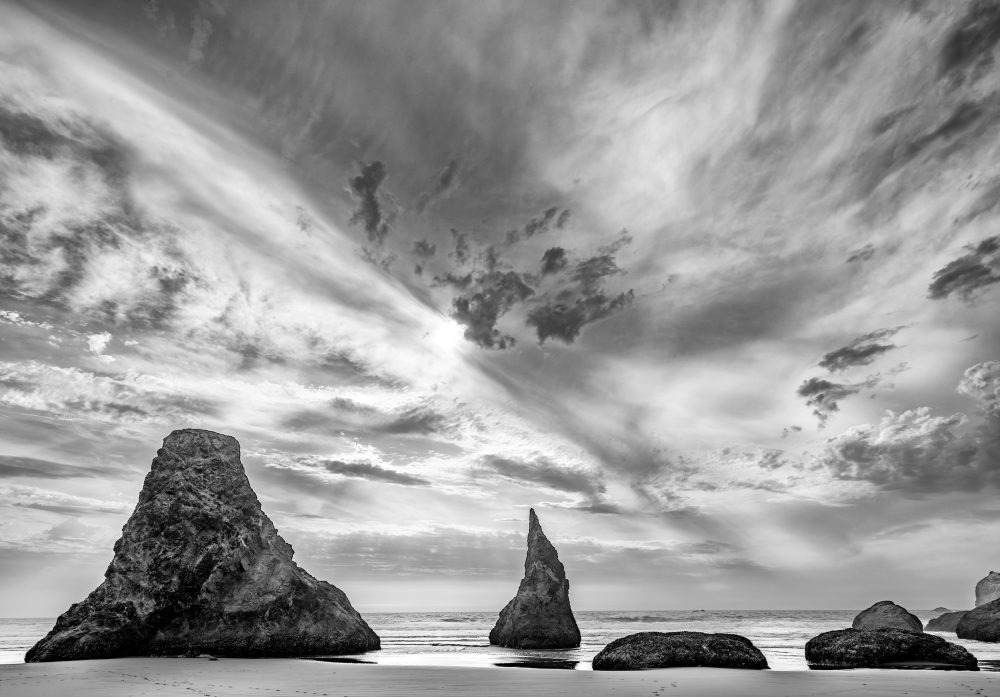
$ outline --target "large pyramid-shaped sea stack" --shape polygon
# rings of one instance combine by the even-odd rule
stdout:
[[[533,508],[529,515],[528,549],[525,564],[525,573],[516,595],[501,611],[498,621],[489,636],[491,644],[520,649],[550,649],[578,647],[581,636],[571,609],[568,595],[569,585],[563,565],[559,560],[556,550],[545,536]]]
[[[234,438],[204,430],[178,430],[167,436],[147,475],[135,509],[114,549],[115,555],[99,588],[59,617],[53,630],[25,655],[28,662],[201,652],[230,656],[282,656],[355,653],[379,648],[380,642],[341,590],[308,574],[292,561],[293,551],[263,511],[241,465],[239,444]]]

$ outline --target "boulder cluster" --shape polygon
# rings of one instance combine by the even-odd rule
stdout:
[[[857,615],[850,629],[829,631],[810,639],[805,646],[805,656],[810,665],[820,668],[882,668],[919,666],[946,669],[978,670],[978,660],[963,647],[946,641],[940,637],[924,633],[923,626],[917,617],[901,606],[887,600],[878,602]]]

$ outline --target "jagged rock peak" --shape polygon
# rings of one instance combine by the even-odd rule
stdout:
[[[200,654],[239,656],[280,656],[353,653],[379,648],[379,640],[339,588],[311,576],[292,561],[293,551],[263,511],[241,465],[239,444],[234,437],[203,430],[183,429],[168,434],[147,475],[135,509],[114,547],[115,555],[100,586],[58,618],[54,629],[26,654],[29,662],[143,655]]]
[[[995,600],[1000,599],[1000,573],[991,570],[988,575],[982,579],[977,583],[975,591],[976,595],[975,604],[977,607],[986,604]]]
[[[554,547],[545,536],[535,511],[531,509],[529,513],[529,526],[524,574],[515,597],[504,607],[494,628],[490,633],[490,644],[523,649],[548,649],[577,647],[580,643],[580,633],[571,609],[568,595],[569,585],[564,568]]]

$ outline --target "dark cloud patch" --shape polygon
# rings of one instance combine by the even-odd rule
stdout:
[[[630,304],[634,299],[634,291],[630,290],[614,296],[608,296],[601,292],[582,297],[569,293],[559,293],[553,301],[534,308],[529,312],[526,320],[529,326],[534,326],[540,344],[551,338],[556,338],[568,344],[573,343],[578,337],[584,326],[612,315]]]
[[[540,216],[533,218],[524,226],[523,233],[525,238],[530,238],[538,234],[542,234],[547,232],[552,229],[553,224],[556,220],[556,216],[559,211],[559,207],[550,207],[543,212]]]
[[[862,382],[856,383],[837,383],[821,378],[813,377],[804,381],[797,390],[798,395],[806,399],[806,404],[813,408],[813,412],[819,420],[820,428],[824,426],[832,414],[839,411],[839,402],[866,389],[871,388],[878,384],[880,378],[875,374]]]
[[[1000,235],[982,240],[979,244],[966,247],[969,253],[951,262],[935,273],[927,295],[932,299],[942,299],[954,294],[966,302],[970,302],[980,290],[1000,281]]]
[[[384,202],[385,196],[380,190],[387,177],[386,166],[380,161],[375,161],[368,163],[361,163],[361,173],[349,179],[349,191],[358,204],[350,219],[351,224],[361,224],[366,234],[368,241],[378,246],[382,245],[390,230],[393,215],[386,213]]]
[[[413,255],[421,259],[427,259],[433,257],[436,252],[436,245],[424,239],[425,240],[419,240],[414,243],[413,251]]]
[[[606,488],[602,478],[585,470],[562,467],[543,457],[527,462],[507,458],[491,455],[483,458],[480,463],[482,472],[522,484],[535,484],[567,493],[582,494],[595,500],[605,493]]]
[[[591,501],[573,507],[574,510],[600,515],[620,515],[626,511],[620,505],[605,501]]]
[[[29,478],[54,479],[89,477],[102,477],[121,474],[122,470],[116,468],[79,465],[73,465],[36,458],[0,455],[0,479],[19,477]]]
[[[449,254],[449,258],[454,258],[456,262],[460,265],[466,264],[470,256],[470,246],[468,240],[468,235],[452,228],[451,231],[454,243],[454,251]]]
[[[524,282],[519,274],[513,271],[500,272],[494,271],[478,276],[475,289],[454,299],[452,317],[458,322],[466,327],[464,337],[483,348],[505,349],[514,345],[517,341],[512,336],[502,333],[496,326],[499,319],[515,305],[533,295],[535,291]]]
[[[565,269],[568,263],[567,253],[565,249],[561,247],[552,247],[545,251],[541,259],[541,271],[542,275],[556,273]]]
[[[449,272],[442,275],[438,275],[434,277],[434,285],[446,285],[461,290],[469,288],[473,281],[473,277],[471,272],[461,276]]]
[[[843,371],[852,367],[868,365],[885,353],[896,348],[895,344],[884,342],[900,331],[903,327],[895,327],[876,330],[860,336],[853,340],[850,344],[834,351],[825,354],[819,365],[832,373]]]
[[[364,479],[371,481],[388,483],[409,486],[426,486],[431,483],[423,478],[401,472],[363,461],[347,462],[336,460],[324,460],[318,463],[324,471],[341,476]]]
[[[961,81],[965,72],[974,73],[989,69],[994,63],[993,51],[1000,38],[1000,3],[990,0],[977,0],[970,7],[964,16],[956,22],[950,31],[940,50],[940,71],[942,75],[951,74]]]
[[[333,434],[345,431],[360,433],[377,433],[402,436],[417,435],[428,435],[441,432],[447,427],[447,420],[443,415],[424,406],[414,406],[392,413],[388,413],[342,398],[331,400],[328,410],[308,409],[300,410],[285,418],[281,423],[283,428],[295,431],[329,434]]]
[[[860,263],[869,260],[875,255],[876,251],[875,247],[869,243],[860,248],[852,251],[846,261],[846,263]]]
[[[422,407],[414,407],[405,410],[384,423],[374,426],[373,430],[383,433],[395,435],[427,435],[439,432],[446,426],[446,417],[436,412]]]
[[[431,189],[418,196],[417,211],[422,213],[438,201],[446,198],[455,192],[461,184],[459,174],[460,169],[459,162],[453,159],[439,171]]]
[[[782,439],[787,438],[790,434],[795,433],[801,432],[803,430],[801,426],[795,425],[788,426],[790,427],[783,428],[781,437]]]
[[[557,229],[564,229],[570,221],[571,215],[571,211],[568,209],[564,209],[560,214],[556,221],[555,225]]]

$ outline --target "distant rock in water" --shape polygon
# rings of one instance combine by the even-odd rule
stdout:
[[[996,599],[967,612],[957,625],[956,631],[958,638],[971,639],[987,642],[1000,642],[1000,599]]]
[[[308,574],[292,561],[293,551],[263,511],[241,465],[239,444],[234,438],[204,430],[176,430],[165,439],[147,475],[135,509],[114,547],[115,555],[100,586],[58,618],[54,628],[25,655],[28,662],[158,655],[284,656],[353,653],[380,648],[380,642],[341,590]]]
[[[878,629],[848,629],[826,632],[809,640],[805,647],[805,658],[811,666],[825,668],[886,668],[916,666],[927,668],[978,670],[978,660],[963,647],[946,641],[942,637],[912,631],[907,629],[882,628]]]
[[[975,592],[976,596],[975,603],[977,607],[984,605],[1000,598],[1000,573],[991,570],[988,575],[979,581],[976,586]]]
[[[923,625],[919,619],[904,608],[890,601],[879,601],[857,615],[852,624],[853,629],[865,629],[892,628],[908,630],[916,632],[923,632]]]
[[[612,641],[593,658],[592,670],[640,670],[675,667],[709,667],[755,669],[765,669],[769,667],[764,656],[750,640],[735,634],[708,634],[699,632],[682,631],[678,632],[643,632],[630,635]]]
[[[568,595],[569,583],[556,551],[543,532],[535,512],[531,509],[529,515],[529,526],[524,577],[521,581],[516,595],[501,611],[497,623],[489,634],[490,644],[519,649],[547,649],[572,648],[580,645],[581,636],[571,609]]]
[[[956,611],[945,613],[928,621],[924,628],[927,631],[956,632],[959,622],[965,615],[967,611]]]
[[[952,611],[950,609],[945,607],[940,606],[935,608],[930,612],[937,613],[947,613]]]

